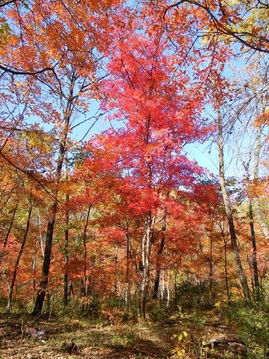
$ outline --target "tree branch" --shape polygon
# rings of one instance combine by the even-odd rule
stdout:
[[[251,42],[244,39],[239,35],[248,36],[249,36],[253,38],[258,38],[260,44],[262,41],[269,44],[269,39],[254,34],[249,32],[244,32],[244,33],[236,31],[230,30],[227,26],[223,25],[210,9],[209,7],[198,2],[193,0],[181,0],[169,6],[164,10],[163,18],[164,20],[167,13],[171,8],[178,7],[184,3],[188,3],[196,6],[201,8],[206,11],[211,18],[214,24],[214,25],[219,32],[229,36],[233,37],[244,45],[254,50],[265,53],[269,53],[269,49],[263,48],[261,44],[257,45],[256,44]],[[264,5],[263,3],[259,1],[260,4]]]

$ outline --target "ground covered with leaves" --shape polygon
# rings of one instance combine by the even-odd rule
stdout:
[[[12,316],[2,315],[0,323],[0,358],[28,359],[65,358],[72,359],[77,358],[100,359],[168,359],[184,358],[188,359],[211,358],[267,358],[268,354],[254,338],[260,325],[264,338],[260,340],[266,343],[267,329],[266,324],[262,327],[262,320],[266,321],[265,317],[255,326],[254,336],[251,338],[251,328],[247,334],[240,328],[239,321],[235,321],[232,314],[230,317],[224,316],[220,308],[200,311],[193,310],[183,313],[180,309],[165,319],[140,323],[136,322],[111,323],[107,321],[94,321],[86,318],[74,319],[63,317],[42,318],[35,320],[29,316]]]

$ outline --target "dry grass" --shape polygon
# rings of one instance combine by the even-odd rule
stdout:
[[[122,324],[110,325],[94,324],[87,320],[74,320],[70,319],[54,320],[43,320],[33,323],[30,317],[24,319],[23,324],[21,317],[9,319],[4,316],[0,321],[0,359],[58,359],[63,358],[73,359],[77,358],[98,359],[155,359],[182,358],[186,359],[199,358],[243,358],[246,357],[232,353],[225,348],[220,352],[210,349],[206,352],[202,347],[204,343],[215,338],[230,337],[232,329],[219,322],[217,317],[211,314],[205,313],[202,319],[192,320],[181,318],[165,323]],[[21,328],[34,327],[45,331],[44,339],[45,343],[41,343],[39,339],[27,335],[23,336]],[[70,353],[62,349],[64,343],[70,343],[72,340],[77,346],[79,350]],[[181,331],[187,331],[187,337],[179,340]],[[185,353],[180,352],[185,348]]]

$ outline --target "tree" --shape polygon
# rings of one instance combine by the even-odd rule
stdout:
[[[18,99],[24,104],[26,109],[22,114],[19,108],[14,110],[9,125],[5,130],[9,136],[15,131],[19,131],[25,128],[25,122],[26,115],[33,117],[43,125],[49,124],[53,129],[54,136],[57,137],[56,143],[57,158],[51,174],[41,175],[37,168],[29,170],[21,167],[16,158],[7,158],[2,149],[1,156],[18,170],[24,172],[43,185],[51,199],[44,253],[44,258],[40,288],[33,313],[37,315],[41,312],[47,288],[50,268],[53,234],[59,203],[59,189],[63,174],[63,167],[67,151],[71,149],[72,144],[68,137],[74,127],[73,118],[82,117],[82,123],[87,120],[87,113],[92,95],[98,81],[95,75],[99,62],[100,52],[106,47],[105,43],[110,39],[100,35],[107,23],[107,12],[114,3],[105,1],[98,4],[84,1],[79,3],[72,1],[64,2],[58,1],[45,4],[41,1],[36,1],[32,4],[22,4],[15,10],[7,11],[8,21],[13,27],[13,34],[5,45],[5,55],[1,58],[8,63],[9,73],[2,78],[9,84],[9,94],[2,90],[2,99],[13,93],[16,98],[18,86],[25,89],[25,98]],[[30,74],[34,76],[23,78],[21,82],[13,83],[12,75],[23,72],[16,69],[23,69],[24,74]],[[30,123],[27,128],[32,131],[37,125]],[[42,71],[49,68],[53,71]],[[36,72],[36,68],[43,69]]]
[[[219,160],[219,177],[222,194],[224,206],[229,228],[231,243],[234,255],[235,265],[236,263],[237,274],[241,284],[245,300],[250,300],[250,294],[248,285],[247,278],[244,271],[241,260],[237,240],[236,232],[232,210],[228,193],[226,186],[224,166],[224,150],[223,127],[223,119],[221,113],[219,109],[217,122],[218,126],[218,138],[217,140]]]
[[[114,32],[114,42],[110,50],[112,54],[111,59],[108,65],[110,77],[102,82],[105,99],[102,106],[104,110],[111,111],[109,121],[121,121],[125,126],[117,130],[113,128],[97,137],[95,145],[102,154],[85,160],[85,165],[95,166],[101,156],[98,167],[105,171],[110,171],[121,174],[123,187],[130,192],[129,199],[125,199],[127,206],[126,210],[139,218],[141,225],[139,273],[140,277],[139,298],[139,311],[141,318],[145,317],[147,300],[149,295],[152,249],[153,243],[157,241],[156,232],[161,210],[164,214],[169,203],[173,202],[173,189],[176,197],[181,195],[187,197],[186,191],[192,186],[201,170],[182,154],[182,148],[186,143],[205,136],[209,129],[199,121],[204,95],[198,90],[199,84],[194,84],[194,90],[189,92],[190,79],[182,68],[177,71],[177,77],[171,76],[175,63],[180,59],[165,53],[169,51],[169,42],[162,32],[150,32],[151,38],[124,29],[124,32]],[[175,204],[176,209],[180,212],[184,209]],[[161,247],[164,247],[163,239],[159,239]],[[133,27],[137,26],[134,20]]]
[[[235,41],[247,48],[264,53],[269,53],[269,39],[266,30],[268,27],[268,21],[269,7],[266,2],[253,0],[251,1],[238,0],[234,1],[226,0],[215,0],[211,1],[197,0],[180,0],[166,7],[164,13],[164,19],[171,9],[181,9],[185,6],[190,8],[194,17],[200,17],[200,29],[205,31],[205,36],[214,42],[218,41],[227,40],[231,42]]]

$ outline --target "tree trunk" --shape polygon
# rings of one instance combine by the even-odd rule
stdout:
[[[126,290],[125,299],[126,307],[129,312],[130,308],[131,291],[130,274],[130,238],[127,233],[126,238],[126,269],[125,278]]]
[[[66,227],[64,233],[65,234],[64,251],[65,270],[64,277],[64,306],[66,306],[68,305],[69,297],[69,278],[68,274],[69,254],[69,211],[67,207],[65,214],[65,223]],[[69,195],[66,195],[66,204],[68,208],[69,199]]]
[[[18,269],[21,257],[22,256],[26,241],[29,230],[30,224],[31,215],[32,211],[32,201],[30,198],[30,207],[28,213],[26,228],[24,234],[21,244],[21,245],[15,264],[13,272],[11,284],[9,290],[9,295],[8,299],[7,308],[6,306],[7,311],[10,311],[13,297],[14,288],[16,280],[17,274]]]
[[[146,306],[148,294],[149,285],[150,263],[150,251],[153,228],[154,220],[150,214],[146,219],[145,227],[145,231],[141,241],[141,261],[140,265],[141,279],[139,291],[139,314],[140,318],[145,319],[146,311]]]
[[[58,209],[58,199],[59,185],[61,180],[63,164],[65,159],[67,140],[70,128],[70,122],[74,104],[75,99],[76,99],[73,95],[75,83],[77,78],[73,72],[70,84],[68,100],[64,112],[63,120],[64,124],[64,128],[62,137],[59,148],[59,153],[57,163],[55,181],[55,189],[53,192],[53,197],[54,199],[51,206],[47,229],[45,242],[45,246],[42,270],[42,277],[39,285],[39,289],[32,314],[37,315],[41,314],[45,297],[47,291],[48,283],[48,279],[50,268],[52,248],[53,236],[54,229],[56,217]]]
[[[34,308],[32,314],[35,316],[41,314],[45,297],[47,292],[48,280],[49,273],[50,269],[53,235],[56,217],[58,209],[58,195],[59,187],[62,171],[63,164],[66,150],[66,146],[67,134],[60,146],[57,168],[56,169],[56,189],[53,194],[54,198],[50,211],[45,241],[45,245],[43,262],[42,271],[42,278],[39,284],[39,290],[36,299]]]
[[[254,224],[254,220],[252,203],[250,200],[249,205],[249,214],[248,212],[249,218],[249,222],[251,237],[250,235],[252,245],[252,249],[251,262],[253,272],[254,292],[255,298],[260,301],[260,292],[259,275],[258,271],[257,254],[256,236]]]
[[[89,222],[91,207],[91,205],[89,205],[87,212],[85,226],[84,225],[83,236],[83,253],[84,261],[83,274],[84,276],[83,281],[83,285],[82,292],[84,296],[87,296],[89,293],[89,278],[87,266],[88,257],[87,252],[87,231]]]
[[[119,262],[118,257],[118,247],[116,247],[116,253],[114,259],[114,270],[115,276],[114,274],[115,279],[114,284],[114,292],[113,294],[116,298],[118,294],[119,283],[118,278],[118,266]]]
[[[238,248],[236,232],[233,217],[232,209],[230,203],[228,192],[226,186],[225,180],[224,159],[224,148],[223,129],[223,125],[222,116],[219,110],[218,117],[218,139],[217,143],[218,145],[219,167],[219,177],[222,195],[225,211],[226,216],[228,223],[232,249],[233,251],[236,268],[237,273],[243,292],[244,297],[246,300],[250,300],[250,293],[248,285],[246,276],[243,268],[240,256],[239,248]]]
[[[170,303],[170,280],[169,273],[170,272],[166,273],[166,279],[165,283],[166,289],[166,307],[169,307]]]
[[[262,136],[262,127],[260,126],[259,125],[256,140],[256,147],[254,153],[254,163],[253,180],[256,181],[259,179],[259,171],[260,155],[262,147],[261,134]],[[269,239],[269,229],[267,225],[261,209],[259,199],[256,195],[253,200],[253,203],[255,207],[255,213],[262,230],[263,234],[268,241]]]
[[[153,293],[153,299],[157,299],[158,295],[160,279],[161,269],[161,257],[164,249],[165,243],[166,224],[166,214],[165,212],[164,216],[162,228],[162,233],[160,245],[157,254],[156,269],[156,273],[154,286]]]
[[[229,285],[228,272],[228,268],[227,251],[227,246],[228,242],[225,237],[225,232],[224,221],[223,223],[223,227],[220,225],[221,232],[223,240],[224,246],[224,272],[225,282],[226,292],[228,304],[230,303],[230,292]]]
[[[56,200],[51,208],[51,212],[47,227],[45,246],[43,262],[42,271],[42,278],[39,285],[39,290],[36,299],[34,308],[32,314],[35,316],[40,314],[42,310],[45,297],[47,290],[49,270],[50,269],[51,255],[53,235],[54,226],[57,212],[58,204]]]
[[[210,301],[212,304],[213,300],[213,240],[211,235],[210,238],[210,251],[208,263],[209,265],[209,281],[210,297]]]

